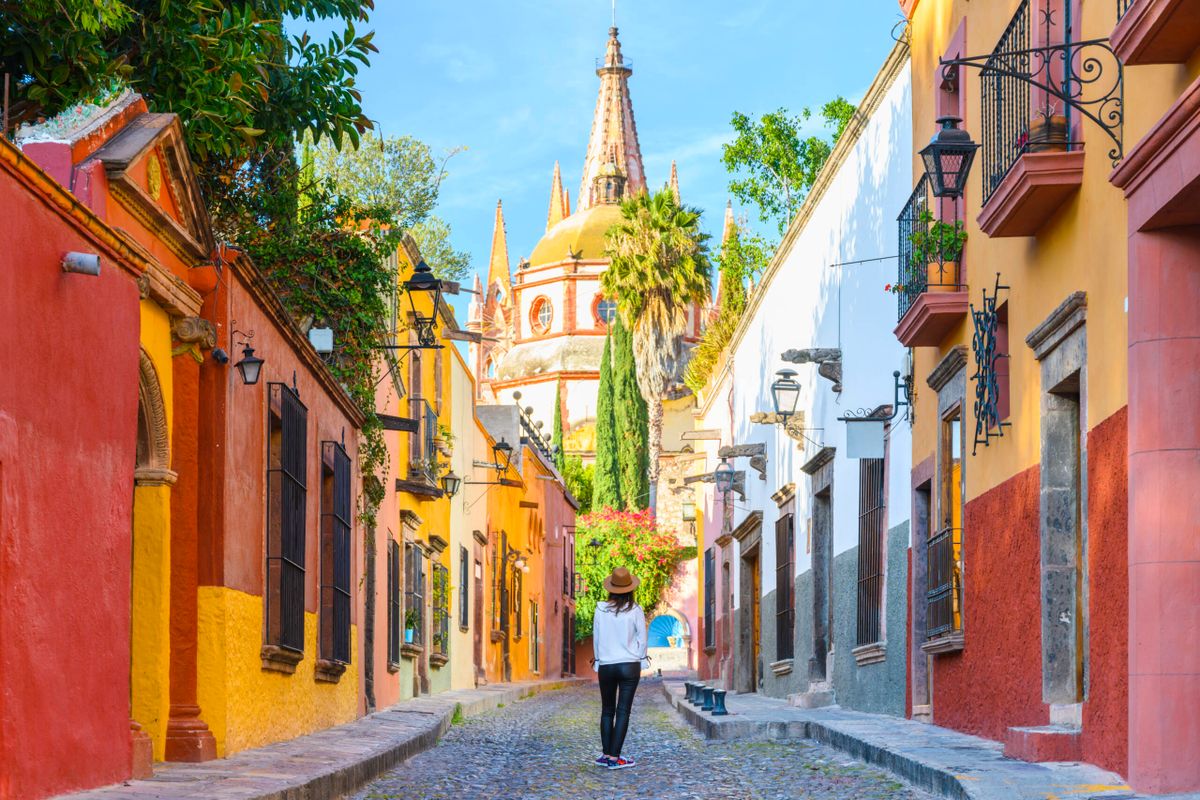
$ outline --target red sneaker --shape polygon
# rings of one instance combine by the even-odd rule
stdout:
[[[608,769],[613,770],[628,768],[636,766],[636,761],[631,758],[618,758],[614,760],[609,760]]]

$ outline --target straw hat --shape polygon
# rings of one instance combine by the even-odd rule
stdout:
[[[637,588],[640,583],[640,579],[633,575],[624,567],[618,567],[614,569],[609,577],[603,581],[603,585],[606,590],[615,594],[621,594],[633,592]]]

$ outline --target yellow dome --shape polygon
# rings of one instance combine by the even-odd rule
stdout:
[[[554,225],[535,246],[530,257],[530,265],[541,266],[567,260],[571,253],[584,260],[596,260],[604,257],[605,235],[609,228],[621,219],[620,206],[615,204],[601,204],[576,213]]]

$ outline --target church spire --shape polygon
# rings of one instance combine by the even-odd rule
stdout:
[[[554,168],[548,217],[546,229],[550,229],[569,214],[564,202],[565,198],[565,193],[562,183],[559,163],[556,161]]]
[[[499,284],[506,299],[511,293],[511,276],[507,250],[506,233],[502,206],[502,202],[498,200],[496,210],[488,279],[488,292],[494,286]]]
[[[676,161],[672,160],[669,183],[669,187],[673,195],[676,204],[680,204],[680,194],[677,167]]]
[[[624,196],[630,196],[646,190],[642,160],[628,84],[633,69],[624,62],[616,26],[610,28],[604,63],[595,70],[600,79],[600,87],[583,172],[580,191],[577,197],[578,210],[583,211],[602,202],[603,177],[608,173],[618,173],[624,176]]]
[[[737,227],[733,213],[731,200],[727,200],[727,205],[725,210],[721,240],[722,244],[726,243],[737,232]]]

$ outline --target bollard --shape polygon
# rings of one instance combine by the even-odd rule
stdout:
[[[702,687],[702,683],[696,682],[692,684],[692,694],[689,702],[693,705],[699,705]]]
[[[693,682],[689,681],[685,681],[684,685],[685,693],[684,699],[689,702],[691,701],[693,688]]]
[[[713,716],[722,716],[728,714],[725,704],[726,689],[714,689],[712,692],[713,707],[711,712]]]
[[[701,711],[713,711],[714,690],[712,687],[706,686],[703,689],[703,693]]]

